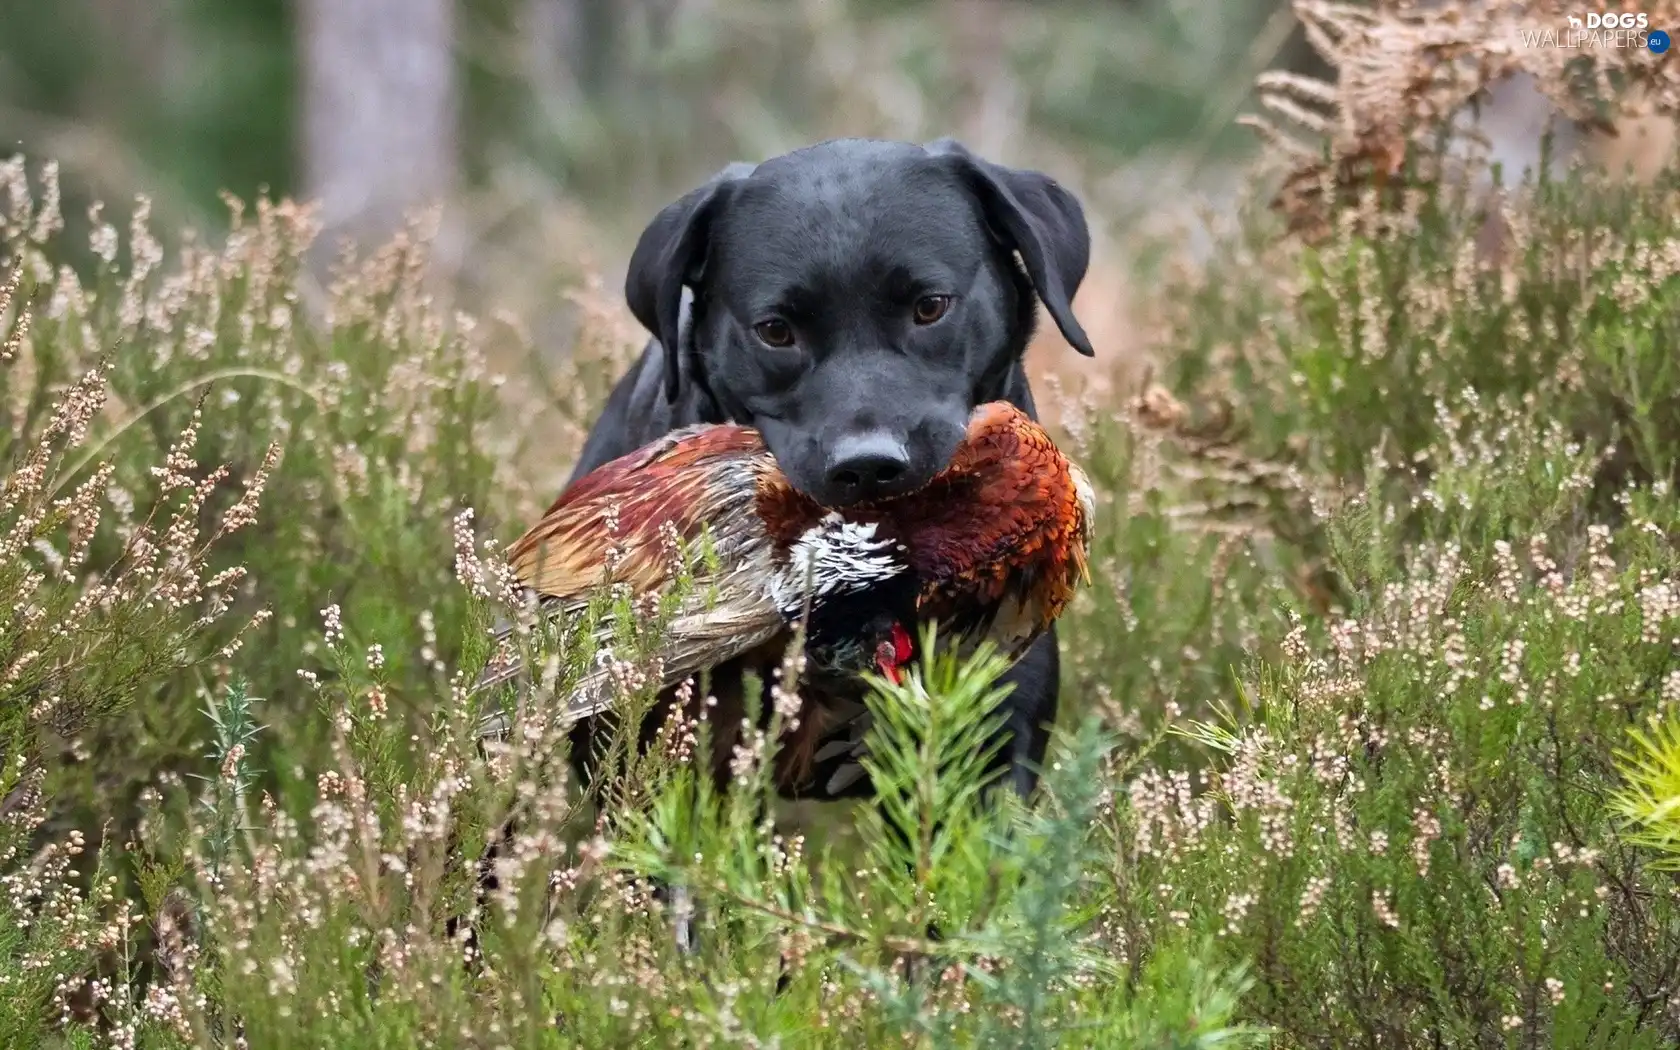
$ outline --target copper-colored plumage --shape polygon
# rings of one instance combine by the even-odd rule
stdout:
[[[789,639],[801,612],[811,610],[813,647],[825,629],[835,640],[827,653],[837,670],[897,669],[907,619],[932,620],[967,648],[988,638],[1015,659],[1055,621],[1085,577],[1092,503],[1089,484],[1036,423],[1014,406],[999,401],[975,409],[964,441],[944,470],[918,492],[833,514],[793,488],[754,429],[730,425],[688,428],[601,467],[573,484],[507,553],[519,583],[562,612],[581,610],[602,583],[622,584],[638,595],[657,593],[672,582],[671,536],[693,543],[707,534],[717,568],[695,583],[706,599],[687,602],[665,629],[660,657],[666,686],[745,654],[774,652]],[[832,711],[801,718],[805,738],[789,751],[806,757],[787,771],[797,779],[836,744],[822,740],[862,711],[855,698],[837,698]],[[586,676],[569,698],[564,720],[582,719],[612,706],[605,674]],[[517,667],[488,669],[481,686],[513,678]],[[806,707],[844,689],[832,677]],[[816,626],[825,609],[842,609],[828,628]],[[860,727],[845,737],[856,750]],[[889,614],[864,624],[880,608]]]
[[[655,591],[669,582],[659,529],[668,521],[688,540],[699,536],[697,511],[717,510],[705,503],[714,468],[734,460],[747,472],[761,470],[768,454],[758,434],[747,427],[724,425],[680,431],[626,456],[611,461],[579,479],[555,500],[541,520],[508,549],[508,563],[523,585],[549,598],[580,596],[604,582],[609,547],[624,551],[624,559],[612,574],[612,582],[625,582],[638,592]]]

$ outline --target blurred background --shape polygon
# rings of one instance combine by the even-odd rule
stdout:
[[[531,328],[536,346],[563,346],[567,312],[558,291],[594,271],[614,297],[634,238],[655,210],[732,160],[756,160],[828,136],[959,137],[989,158],[1048,170],[1084,195],[1098,241],[1092,287],[1102,286],[1114,239],[1188,204],[1191,190],[1228,200],[1251,135],[1233,125],[1257,72],[1274,65],[1320,72],[1286,4],[1270,0],[170,0],[59,0],[0,5],[0,155],[18,150],[62,163],[66,216],[74,223],[96,197],[116,208],[139,192],[150,196],[158,231],[190,226],[212,235],[227,220],[221,190],[248,199],[262,192],[320,201],[325,263],[341,236],[382,240],[415,203],[444,201],[439,266],[473,306],[509,309]]]
[[[74,225],[96,197],[116,210],[144,192],[160,234],[190,226],[211,235],[227,220],[222,190],[248,200],[261,192],[319,201],[325,230],[317,255],[322,276],[342,237],[381,241],[417,203],[443,203],[437,267],[469,308],[513,316],[539,351],[563,353],[574,314],[562,291],[598,274],[605,299],[616,300],[628,249],[653,212],[731,160],[757,160],[827,136],[868,135],[925,140],[950,133],[992,159],[1047,170],[1081,194],[1094,229],[1094,263],[1078,306],[1102,353],[1088,366],[1053,347],[1036,355],[1101,384],[1132,355],[1133,242],[1201,206],[1229,211],[1254,137],[1232,119],[1249,107],[1255,74],[1272,67],[1330,77],[1283,0],[54,0],[0,4],[0,156],[17,150],[62,163],[66,216]],[[1532,154],[1550,113],[1520,84],[1491,119],[1517,152]]]

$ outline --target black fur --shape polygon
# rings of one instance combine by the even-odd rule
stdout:
[[[947,463],[976,404],[1005,399],[1037,418],[1022,362],[1040,300],[1069,343],[1088,357],[1093,351],[1070,306],[1089,262],[1089,233],[1079,201],[1046,175],[985,162],[951,139],[926,145],[846,138],[825,142],[754,165],[735,164],[661,211],[642,234],[629,266],[624,292],[633,313],[653,335],[639,362],[615,386],[585,444],[572,480],[683,425],[734,422],[756,426],[792,483],[830,507],[923,483]],[[1053,630],[1010,670],[1009,741],[1001,756],[1018,791],[1031,791],[1059,700],[1059,653]],[[948,310],[934,323],[918,325],[912,315],[920,296],[952,296]],[[778,349],[761,339],[753,327],[768,318],[786,321],[794,345]],[[585,722],[574,735],[573,755],[586,761],[596,727]],[[846,464],[884,460],[893,468],[856,480]],[[866,780],[845,794],[867,794]]]

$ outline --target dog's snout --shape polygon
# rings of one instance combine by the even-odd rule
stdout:
[[[876,432],[844,437],[835,443],[828,458],[825,481],[833,497],[839,502],[848,503],[893,495],[903,490],[911,479],[911,457],[905,443],[887,434]]]

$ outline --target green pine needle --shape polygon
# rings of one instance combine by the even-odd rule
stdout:
[[[1651,866],[1657,870],[1680,871],[1680,720],[1671,717],[1663,721],[1652,720],[1649,734],[1635,727],[1628,732],[1637,747],[1633,751],[1617,750],[1618,767],[1627,785],[1611,797],[1610,808],[1632,830],[1625,833],[1625,840],[1663,854]]]

